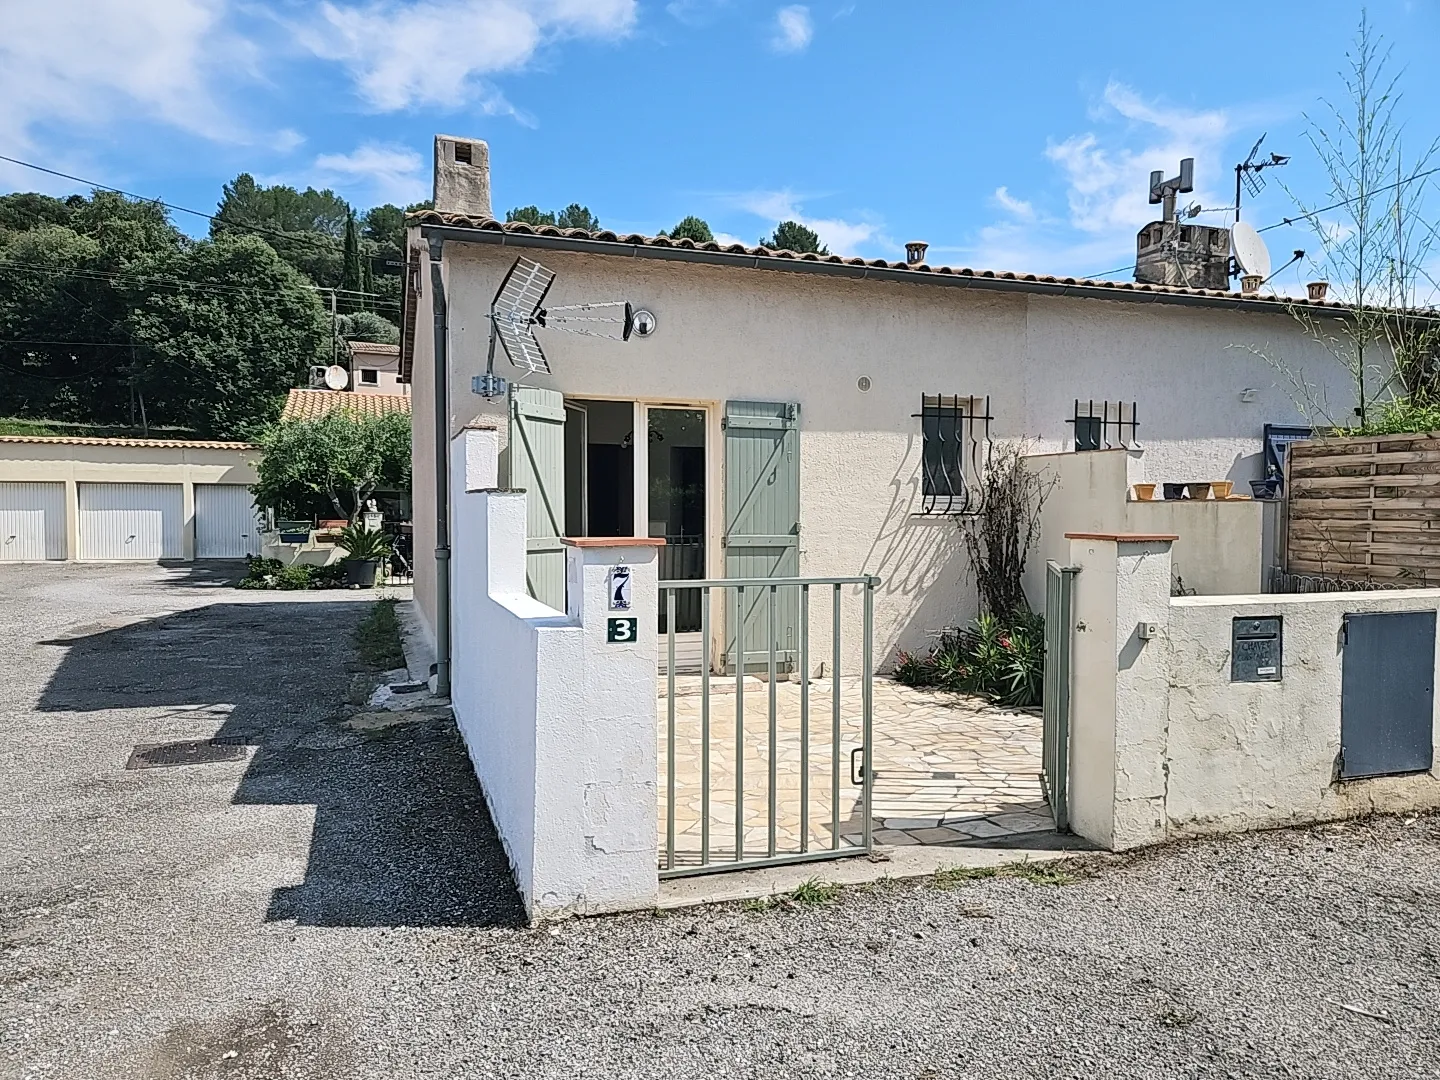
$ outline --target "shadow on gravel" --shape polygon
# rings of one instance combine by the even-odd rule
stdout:
[[[167,575],[165,584],[176,587],[209,589],[231,587],[246,575],[248,567],[244,560],[206,560],[192,562],[162,561],[160,565],[171,573]]]
[[[369,607],[364,602],[237,603],[218,603],[115,629],[80,630],[46,643],[69,650],[37,704],[40,713],[172,708],[151,726],[154,743],[201,738],[255,748],[232,798],[235,804],[315,806],[315,817],[304,883],[275,889],[267,919],[326,926],[520,926],[525,919],[504,855],[464,748],[447,711],[370,731],[351,730],[342,704],[353,677],[362,672],[350,638]],[[142,772],[162,793],[169,768]],[[225,769],[225,764],[186,764],[180,770]],[[226,851],[205,850],[196,859],[225,859]],[[164,829],[163,815],[144,827]]]

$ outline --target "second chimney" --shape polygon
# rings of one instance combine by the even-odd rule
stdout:
[[[916,266],[923,263],[929,243],[921,241],[906,242],[906,263],[910,266]]]
[[[444,213],[465,215],[474,218],[492,218],[488,145],[483,141],[437,134],[434,140],[434,179],[433,200],[435,210]]]

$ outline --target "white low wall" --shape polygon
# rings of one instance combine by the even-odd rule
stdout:
[[[1043,610],[1046,560],[1065,561],[1069,551],[1068,533],[1176,534],[1172,552],[1173,585],[1189,594],[1210,595],[1259,592],[1263,587],[1267,557],[1265,513],[1267,504],[1251,500],[1170,500],[1136,501],[1130,498],[1131,485],[1145,480],[1145,452],[1119,449],[1029,456],[1027,464],[1050,488],[1041,516],[1041,539],[1027,562],[1024,587],[1033,609]]]
[[[1345,614],[1388,611],[1440,610],[1440,590],[1301,595],[1170,596],[1171,542],[1163,538],[1118,534],[1072,538],[1066,562],[1081,568],[1075,577],[1069,794],[1071,824],[1077,833],[1108,849],[1120,850],[1187,836],[1316,822],[1376,811],[1440,809],[1440,780],[1435,771],[1347,780],[1338,779],[1342,667],[1341,626]],[[1283,665],[1279,682],[1231,682],[1231,621],[1268,615],[1282,616]],[[1440,763],[1440,738],[1431,719],[1435,762]]]
[[[532,919],[652,906],[657,894],[656,686],[657,548],[633,541],[601,548],[571,548],[567,556],[569,612],[556,611],[527,595],[525,581],[525,493],[494,490],[496,432],[469,430],[456,440],[453,458],[452,538],[453,702],[456,719],[512,867],[520,894]],[[643,630],[637,643],[617,645],[605,642],[608,567],[617,562],[632,568],[633,611]]]
[[[1398,811],[1440,807],[1440,781],[1433,772],[1343,781],[1334,780],[1340,748],[1340,706],[1343,651],[1337,647],[1345,614],[1440,609],[1440,590],[1409,590],[1381,593],[1176,598],[1171,604],[1168,637],[1171,673],[1167,756],[1170,768],[1167,813],[1169,835],[1176,836],[1317,821],[1376,811]],[[1283,668],[1281,681],[1253,683],[1228,681],[1232,619],[1279,614],[1283,620]],[[1440,762],[1440,740],[1435,741],[1435,759]]]

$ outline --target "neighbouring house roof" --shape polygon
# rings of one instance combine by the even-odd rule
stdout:
[[[250,450],[259,448],[257,444],[238,441],[197,440],[149,438],[109,438],[70,436],[0,435],[0,443],[28,443],[106,446],[122,446],[160,448],[186,448],[232,450]]]
[[[300,419],[316,419],[338,409],[350,411],[362,416],[377,416],[397,412],[409,414],[411,410],[411,398],[407,395],[374,394],[343,391],[304,389],[291,389],[281,416],[281,420]]]
[[[1311,300],[1273,294],[1251,295],[1227,291],[1110,280],[918,264],[771,249],[632,234],[531,225],[426,209],[407,216],[407,224],[444,230],[440,234],[458,240],[674,261],[687,261],[776,271],[811,272],[846,278],[895,281],[1148,303],[1171,303],[1275,312],[1294,306],[1329,309],[1340,315],[1347,307],[1343,302]],[[413,299],[408,295],[399,377],[409,379],[413,349],[414,322]]]
[[[392,356],[398,356],[400,351],[399,345],[395,345],[379,343],[358,341],[349,341],[348,345],[352,354],[359,353]]]

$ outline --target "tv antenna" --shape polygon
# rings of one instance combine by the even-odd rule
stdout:
[[[491,325],[486,373],[472,379],[472,391],[488,399],[504,396],[508,389],[507,381],[494,373],[495,346],[498,341],[513,365],[528,374],[551,373],[549,362],[535,333],[536,326],[580,335],[628,341],[636,328],[637,315],[645,316],[644,325],[653,327],[653,317],[646,312],[636,312],[628,301],[604,301],[549,307],[543,305],[556,277],[555,273],[537,262],[522,256],[510,268],[492,300],[489,317]]]
[[[1271,152],[1267,158],[1262,159],[1258,158],[1261,146],[1268,133],[1263,133],[1255,143],[1245,161],[1235,166],[1236,179],[1234,212],[1236,222],[1240,221],[1240,210],[1242,198],[1242,188],[1249,191],[1252,197],[1258,196],[1265,186],[1263,170],[1287,164],[1291,157]]]

